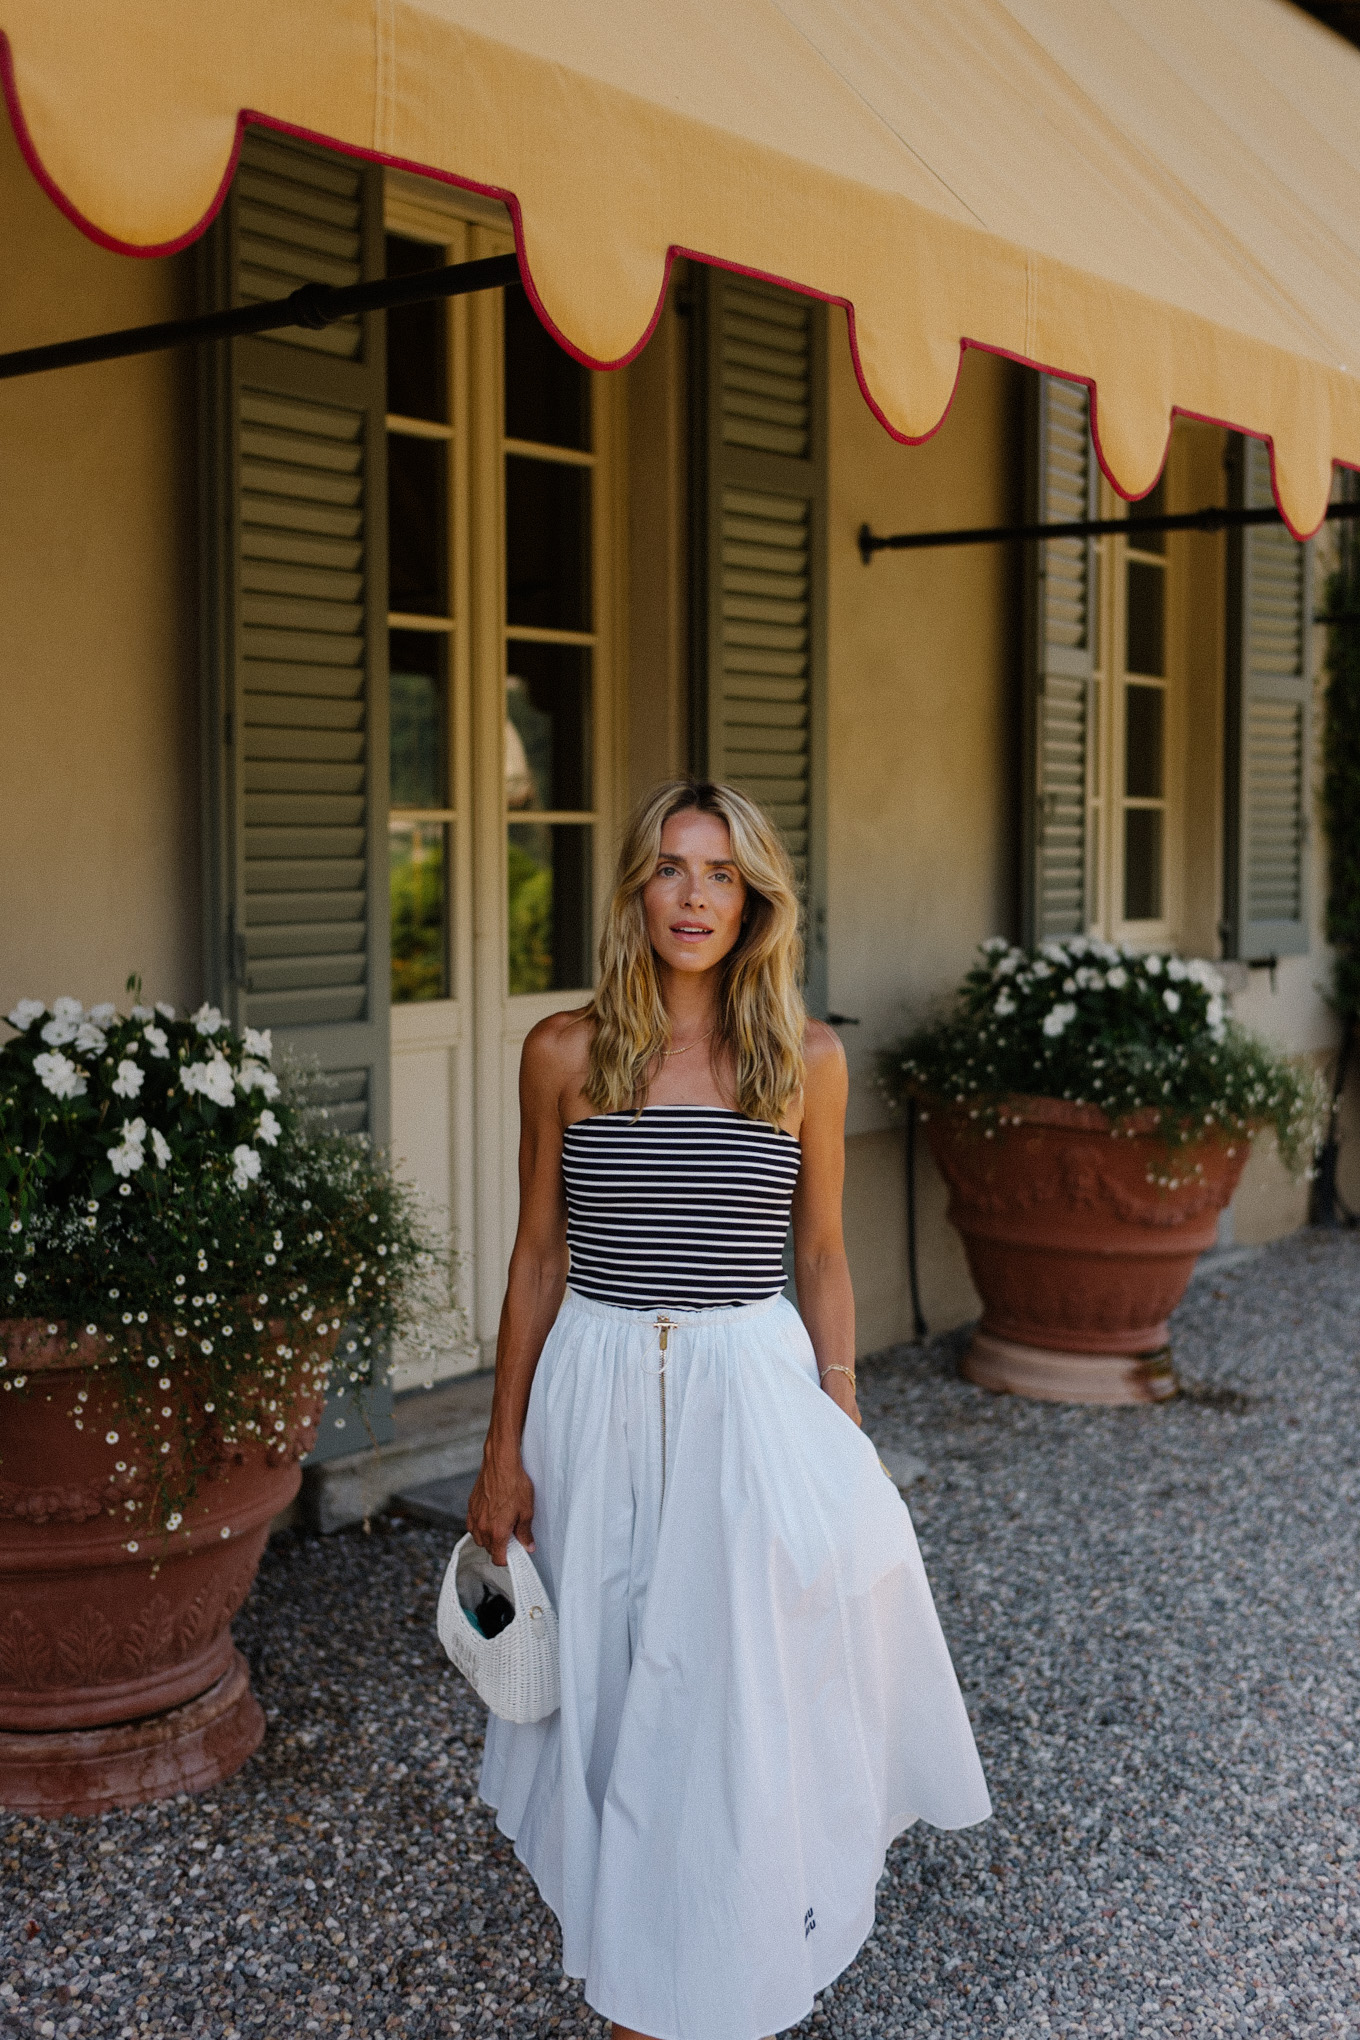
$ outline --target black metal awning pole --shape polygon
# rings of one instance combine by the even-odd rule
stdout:
[[[866,523],[859,528],[858,547],[865,566],[878,551],[900,551],[1014,541],[1030,541],[1183,531],[1216,532],[1223,529],[1283,523],[1279,509],[1271,506],[1247,508],[1210,507],[1190,512],[1012,525],[879,535]],[[1360,501],[1330,503],[1325,516],[1330,520],[1360,518]]]
[[[0,380],[78,365],[165,350],[176,346],[251,335],[296,326],[317,330],[351,315],[506,286],[519,281],[518,257],[511,254],[337,288],[309,283],[282,299],[200,316],[0,354]]]

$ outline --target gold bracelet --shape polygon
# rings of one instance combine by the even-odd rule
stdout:
[[[856,1386],[856,1377],[853,1369],[838,1364],[834,1364],[819,1372],[819,1383],[824,1384],[826,1378],[829,1374],[837,1372],[845,1374],[850,1381],[853,1391]]]

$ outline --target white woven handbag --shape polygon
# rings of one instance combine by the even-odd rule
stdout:
[[[560,1699],[557,1617],[530,1556],[514,1536],[507,1541],[507,1566],[499,1567],[468,1533],[455,1545],[442,1585],[436,1618],[438,1635],[448,1656],[495,1715],[515,1723],[534,1723],[556,1712]],[[486,1638],[469,1618],[486,1586],[504,1595],[514,1608],[514,1619],[494,1638]]]

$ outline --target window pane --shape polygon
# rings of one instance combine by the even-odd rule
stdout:
[[[512,455],[506,465],[507,620],[512,624],[585,631],[590,629],[590,470]]]
[[[1126,754],[1125,793],[1130,798],[1161,799],[1163,792],[1163,738],[1164,694],[1160,688],[1129,684],[1125,691],[1126,713]]]
[[[445,474],[446,448],[445,443],[388,433],[389,607],[401,613],[447,615],[445,560]]]
[[[447,419],[445,384],[445,300],[436,300],[390,310],[387,314],[387,408],[390,413],[441,422]],[[386,237],[386,272],[389,277],[400,277],[447,265],[445,249],[391,234]]]
[[[1129,560],[1127,566],[1126,671],[1160,677],[1164,672],[1164,568],[1149,561]]]
[[[391,913],[391,996],[394,1003],[419,1002],[448,996],[446,925],[447,829],[441,824],[406,822],[394,817],[389,823],[389,853]]]
[[[1152,517],[1166,515],[1165,480],[1164,474],[1158,480],[1153,489],[1142,499],[1129,505],[1127,514],[1134,518],[1142,516]],[[1166,534],[1162,532],[1135,532],[1130,535],[1129,544],[1138,551],[1161,555],[1165,553]]]
[[[1162,847],[1163,815],[1160,809],[1130,809],[1125,810],[1125,840],[1124,917],[1126,921],[1157,920],[1162,916]]]
[[[505,436],[585,451],[590,447],[590,389],[588,372],[551,338],[536,314],[522,286],[516,285],[504,291]]]
[[[581,810],[591,806],[590,652],[586,647],[511,642],[508,647],[506,758],[506,807]]]
[[[442,633],[397,631],[390,634],[390,802],[394,808],[437,808],[447,806],[447,749],[445,707],[446,639]]]
[[[516,823],[508,829],[508,982],[511,995],[588,988],[591,982],[590,827],[578,825],[539,825]]]

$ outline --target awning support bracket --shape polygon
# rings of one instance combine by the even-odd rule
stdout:
[[[1184,531],[1211,533],[1233,528],[1283,523],[1282,515],[1275,506],[1243,508],[1208,507],[1188,512],[1051,522],[1043,522],[877,535],[866,521],[859,529],[857,542],[862,561],[867,566],[879,551],[902,551],[981,544],[1094,537],[1113,534],[1133,538],[1139,534]],[[1325,513],[1328,520],[1360,518],[1360,500],[1332,502]]]
[[[284,298],[219,312],[0,354],[0,380],[189,345],[268,332],[291,326],[317,330],[348,316],[508,286],[520,281],[518,257],[510,254],[423,271],[401,278],[383,278],[338,288],[309,283]]]

